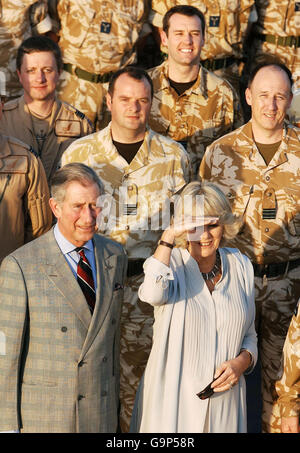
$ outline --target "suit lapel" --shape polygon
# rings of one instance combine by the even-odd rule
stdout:
[[[46,251],[46,257],[45,264],[41,266],[42,270],[57,288],[66,300],[67,303],[70,304],[73,310],[82,322],[88,331],[91,321],[91,314],[84,296],[66,260],[57,244],[52,231],[52,234],[47,236],[48,244],[45,249]]]

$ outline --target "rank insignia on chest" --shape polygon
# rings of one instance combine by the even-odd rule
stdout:
[[[265,220],[276,219],[276,209],[274,208],[269,209],[267,208],[268,209],[263,209],[263,213],[262,218]]]
[[[220,16],[210,16],[209,19],[209,26],[212,27],[219,27],[220,23]]]
[[[137,204],[124,204],[123,207],[123,215],[137,215]]]
[[[101,26],[100,30],[102,34],[103,33],[109,34],[111,30],[111,23],[107,22],[101,22]]]

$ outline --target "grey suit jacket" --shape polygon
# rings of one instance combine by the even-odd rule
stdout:
[[[119,344],[121,307],[127,263],[127,257],[121,245],[100,235],[94,235],[95,253],[98,285],[95,310],[92,317],[82,292],[70,268],[58,246],[52,231],[20,248],[4,259],[0,271],[0,337],[2,341],[0,351],[0,431],[19,429],[24,432],[115,432],[117,427],[117,417],[119,378]]]

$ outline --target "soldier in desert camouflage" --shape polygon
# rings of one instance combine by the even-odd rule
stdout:
[[[182,146],[169,138],[155,133],[146,126],[151,106],[153,91],[152,82],[148,74],[143,69],[127,67],[116,72],[110,83],[107,100],[112,119],[110,124],[104,129],[74,142],[63,155],[62,165],[72,162],[82,162],[92,167],[101,178],[105,186],[105,192],[110,195],[101,213],[108,222],[100,225],[98,231],[123,244],[128,254],[129,262],[121,322],[121,341],[120,400],[121,406],[120,423],[123,433],[128,431],[136,390],[146,364],[152,343],[153,308],[138,299],[138,289],[143,280],[143,263],[155,250],[164,226],[169,225],[170,203],[189,179],[190,171],[186,152]]]
[[[61,99],[80,109],[92,122],[97,130],[101,128],[102,114],[108,82],[113,72],[125,66],[133,63],[136,59],[136,44],[139,38],[148,13],[147,0],[120,0],[116,1],[106,0],[49,0],[51,15],[56,21],[59,39],[59,44],[62,51],[64,64],[59,87],[59,95]]]
[[[299,300],[297,308],[291,322],[288,332],[283,351],[283,373],[281,379],[276,384],[276,390],[279,397],[278,400],[281,416],[281,432],[286,433],[299,433],[300,431],[299,419],[300,415],[300,313]]]
[[[243,222],[240,233],[226,245],[238,248],[251,259],[254,267],[256,295],[256,327],[258,336],[262,373],[262,394],[263,402],[262,427],[264,432],[280,432],[280,418],[275,387],[283,345],[292,315],[300,295],[300,184],[300,134],[298,129],[285,122],[285,116],[292,99],[292,79],[290,71],[284,65],[272,64],[262,65],[253,70],[246,93],[246,99],[252,110],[252,118],[247,124],[217,140],[207,149],[200,167],[200,176],[218,185],[224,192],[231,202],[234,213],[242,216]]]
[[[168,59],[162,64],[149,71],[154,87],[154,97],[149,122],[150,127],[154,130],[184,144],[190,157],[193,179],[197,179],[197,171],[206,147],[214,140],[242,124],[242,117],[236,93],[228,82],[220,78],[200,65],[200,55],[204,42],[205,21],[202,13],[192,6],[182,5],[177,5],[167,12],[163,20],[162,42],[168,49]]]
[[[92,127],[88,119],[77,109],[57,99],[55,91],[61,69],[61,56],[59,46],[50,39],[44,36],[27,38],[18,49],[17,60],[17,72],[24,91],[24,95],[5,104],[3,108],[3,116],[0,122],[0,130],[5,134],[15,137],[31,146],[41,159],[44,166],[48,183],[58,167],[63,151],[76,139],[93,131]]]
[[[256,13],[254,4],[254,0],[204,0],[200,2],[197,0],[152,0],[152,10],[149,16],[153,26],[161,30],[163,23],[163,17],[169,9],[176,5],[185,4],[193,6],[199,9],[203,14],[205,18],[205,41],[201,51],[201,65],[210,71],[223,78],[229,81],[234,88],[239,92],[239,78],[242,67],[243,49],[244,38],[246,37],[251,25],[252,21],[256,19]],[[162,50],[167,53],[167,49],[162,46]]]
[[[16,70],[16,58],[17,50],[23,40],[33,35],[39,35],[50,31],[52,26],[50,17],[48,15],[47,0],[5,0],[0,3],[0,41],[1,45],[0,64],[0,91],[2,95],[6,95],[7,100],[20,96],[22,93],[22,88],[19,82]]]
[[[288,67],[292,74],[295,85],[295,87],[300,89],[300,2],[295,0],[255,0],[258,17],[258,19],[253,28],[253,41],[251,45],[251,60],[252,64],[256,64],[263,60],[268,56],[278,57],[280,61]]]

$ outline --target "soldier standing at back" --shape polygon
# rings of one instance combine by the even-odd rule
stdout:
[[[163,17],[169,9],[176,5],[186,4],[198,8],[203,14],[205,18],[205,27],[206,31],[204,44],[201,50],[201,65],[210,71],[230,82],[239,94],[239,79],[242,66],[243,52],[243,45],[244,39],[249,30],[249,26],[256,17],[254,4],[255,0],[202,0],[201,2],[198,0],[152,0],[152,10],[149,16],[153,26],[157,27],[160,32],[163,26]],[[167,47],[162,48],[167,54]]]
[[[10,99],[20,96],[22,93],[22,88],[19,82],[16,71],[16,58],[17,50],[23,40],[33,35],[38,35],[43,34],[51,30],[52,25],[51,20],[47,13],[47,0],[5,0],[0,3],[0,41],[1,45],[0,64],[0,93]]]
[[[116,0],[84,0],[49,0],[50,13],[59,23],[57,24],[60,47],[63,55],[63,69],[58,90],[60,99],[78,107],[92,122],[97,130],[101,127],[99,123],[102,119],[102,111],[104,107],[107,84],[113,72],[125,66],[133,63],[136,59],[136,44],[140,36],[142,28],[147,16],[147,0]]]
[[[3,110],[3,117],[0,123],[0,130],[6,134],[18,138],[32,147],[40,157],[44,166],[48,182],[56,170],[64,150],[76,139],[92,132],[92,126],[87,118],[75,108],[56,99],[55,91],[62,65],[60,50],[57,44],[48,37],[31,37],[24,41],[18,50],[17,59],[17,72],[24,91],[24,95],[5,104]]]
[[[149,70],[154,86],[154,95],[149,122],[150,127],[155,131],[182,143],[185,147],[190,157],[192,170],[192,177],[196,180],[198,168],[206,147],[214,140],[242,124],[242,117],[236,92],[229,83],[201,66],[200,61],[200,54],[204,43],[205,21],[203,14],[196,7],[185,5],[177,5],[167,12],[163,19],[162,43],[168,47],[168,59],[161,65]]]

